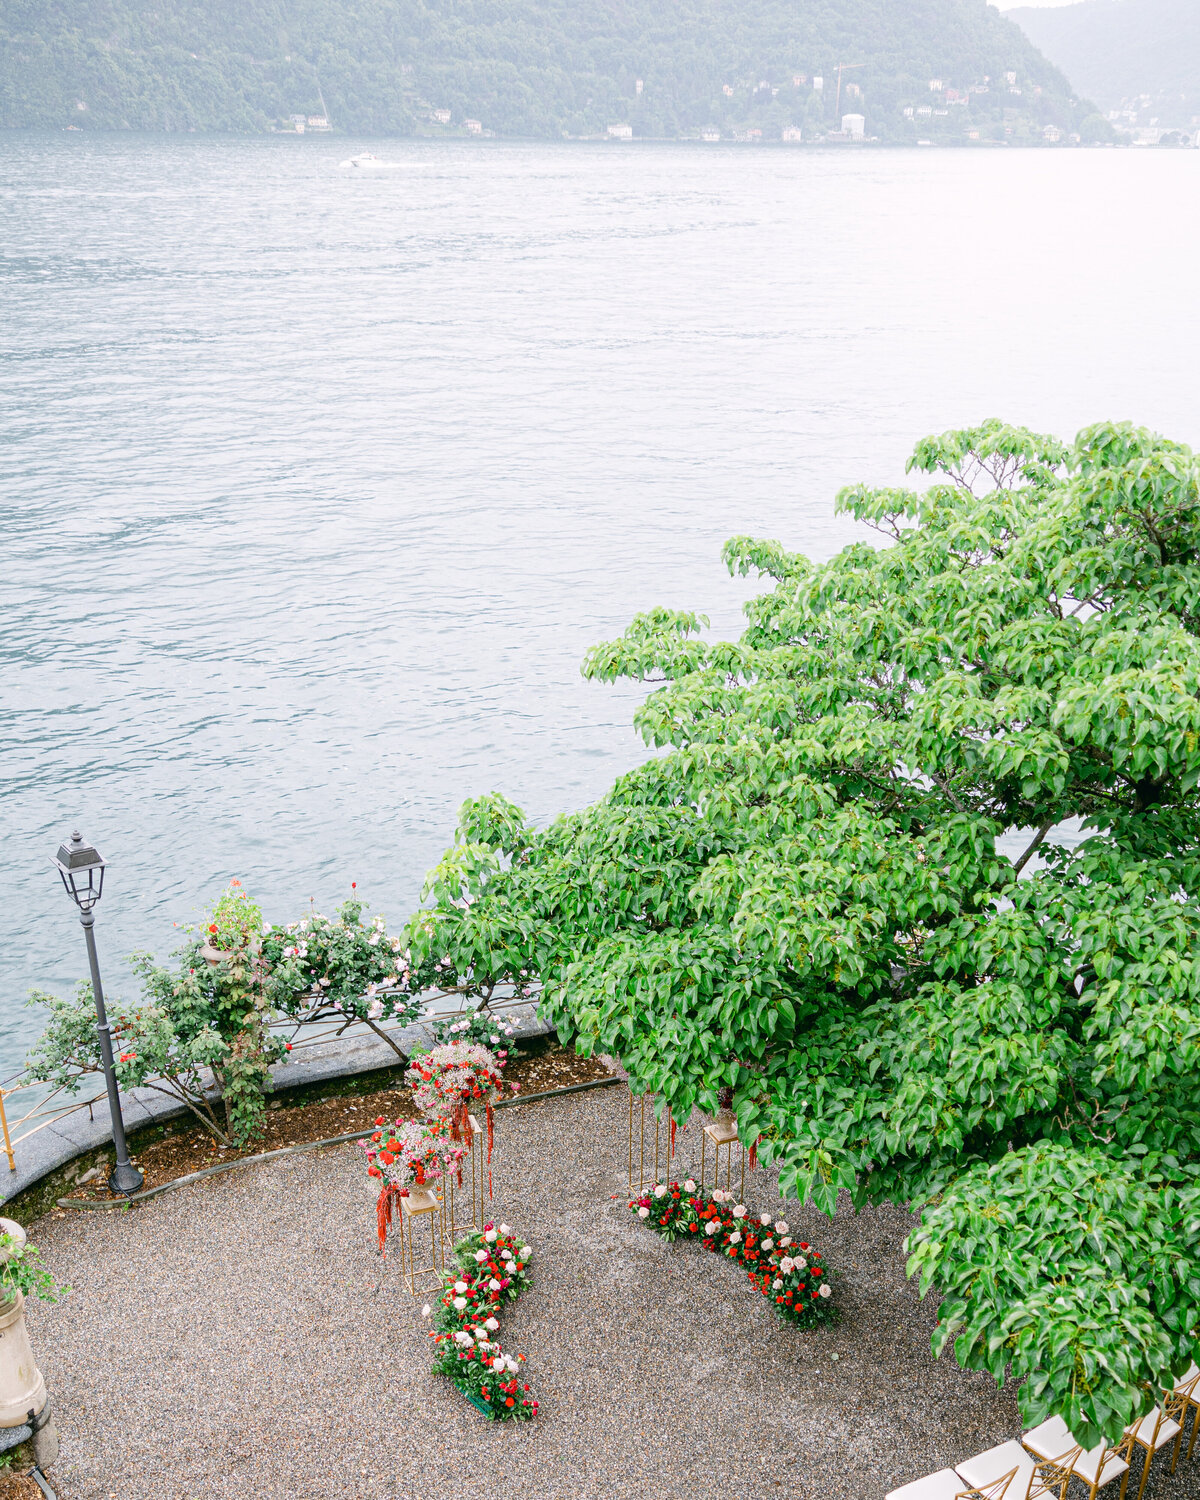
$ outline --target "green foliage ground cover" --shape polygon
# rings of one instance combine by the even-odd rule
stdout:
[[[546,0],[288,0],[251,6],[220,0],[11,0],[0,12],[0,126],[259,131],[292,113],[319,114],[323,98],[336,127],[350,133],[401,134],[430,129],[431,108],[452,109],[452,128],[470,116],[500,134],[556,138],[605,132],[610,123],[629,122],[638,135],[674,137],[715,125],[725,130],[759,128],[767,138],[792,124],[814,133],[837,128],[837,64],[860,65],[847,75],[840,110],[865,113],[869,132],[887,140],[966,139],[969,126],[998,139],[1035,139],[1047,123],[1073,130],[1090,111],[1020,30],[980,0],[753,0],[685,0],[666,8],[657,0],[604,0],[589,6]],[[932,77],[963,91],[991,83],[966,106],[946,106],[928,90]],[[1004,75],[1012,70],[1020,80],[1021,96],[1009,94]],[[905,119],[904,106],[931,108],[928,117]],[[823,93],[813,91],[813,76],[826,80]]]
[[[476,983],[540,978],[543,1011],[578,1048],[619,1054],[637,1088],[657,1091],[679,1120],[733,1088],[740,1131],[779,1172],[781,1188],[832,1212],[838,1199],[910,1203],[921,1217],[910,1242],[911,1272],[944,1295],[935,1342],[967,1367],[1020,1377],[1025,1420],[1061,1413],[1081,1441],[1112,1438],[1190,1363],[1200,1336],[1200,464],[1189,449],[1127,426],[1094,426],[1072,445],[993,423],[920,443],[911,466],[934,480],[924,491],[847,489],[840,506],[884,534],[818,565],[776,543],[737,538],[725,550],[731,570],[771,578],[737,642],[704,639],[701,616],[656,608],[586,658],[587,676],[655,681],[636,722],[658,754],[618,780],[603,800],[537,831],[501,796],[472,801],[409,929],[414,964],[446,963]],[[1076,843],[1047,837],[1070,819],[1084,828]],[[997,845],[1006,833],[1022,850],[1010,859]]]

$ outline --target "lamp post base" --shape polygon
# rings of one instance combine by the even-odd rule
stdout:
[[[130,1163],[116,1165],[107,1180],[110,1191],[130,1196],[140,1191],[144,1184],[144,1175]]]

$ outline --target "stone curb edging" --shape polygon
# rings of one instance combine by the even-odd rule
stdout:
[[[94,1211],[119,1210],[208,1177],[293,1154],[299,1154],[321,1148],[363,1139],[372,1134],[373,1127],[362,1131],[305,1143],[299,1143],[235,1160],[185,1175],[123,1199],[95,1200],[63,1198],[57,1200],[57,1207]],[[500,1101],[495,1108],[547,1099],[624,1082],[622,1078],[614,1076]]]

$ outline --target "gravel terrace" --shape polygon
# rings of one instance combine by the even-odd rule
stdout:
[[[832,1223],[810,1210],[785,1209],[794,1232],[826,1253],[844,1315],[839,1326],[805,1334],[780,1323],[734,1267],[691,1246],[664,1244],[633,1220],[625,1205],[627,1092],[617,1087],[506,1109],[496,1115],[495,1210],[533,1243],[535,1284],[502,1319],[504,1347],[524,1351],[542,1415],[532,1424],[489,1424],[430,1366],[424,1322],[375,1246],[373,1205],[358,1149],[348,1145],[245,1168],[167,1195],[130,1212],[55,1214],[32,1227],[51,1267],[75,1289],[61,1305],[30,1305],[31,1333],[56,1409],[63,1455],[50,1476],[62,1500],[202,1500],[454,1497],[482,1489],[497,1500],[789,1495],[809,1500],[876,1500],[893,1487],[1020,1433],[1013,1392],[929,1354],[933,1310],[904,1278],[900,1245],[911,1221],[899,1210],[841,1211]],[[1160,1457],[1146,1496],[1200,1500],[1200,1450],[1171,1480]],[[746,1200],[754,1207],[775,1207],[767,1174],[759,1172]]]

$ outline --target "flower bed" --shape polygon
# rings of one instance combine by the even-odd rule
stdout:
[[[745,1268],[750,1285],[771,1301],[780,1318],[806,1328],[836,1319],[829,1271],[820,1252],[807,1243],[795,1241],[785,1220],[773,1220],[770,1212],[756,1212],[735,1201],[735,1195],[719,1188],[709,1189],[689,1179],[681,1183],[656,1184],[650,1191],[630,1201],[629,1206],[636,1217],[666,1240],[690,1239],[712,1253],[722,1254]]]
[[[525,1355],[506,1355],[496,1335],[500,1326],[497,1315],[506,1303],[513,1302],[529,1284],[527,1266],[532,1252],[507,1225],[488,1223],[484,1229],[466,1237],[453,1248],[458,1269],[447,1273],[435,1309],[427,1303],[422,1315],[433,1316],[434,1370],[445,1375],[492,1420],[529,1420],[537,1414],[538,1404],[520,1374]]]

